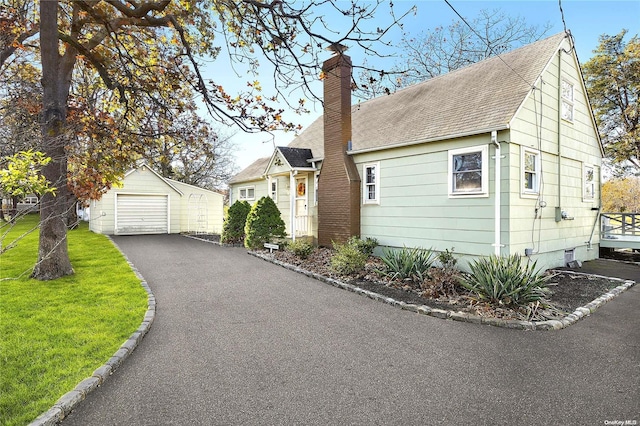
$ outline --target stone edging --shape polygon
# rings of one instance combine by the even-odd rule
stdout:
[[[465,322],[490,325],[514,329],[529,330],[558,330],[568,327],[584,317],[588,316],[610,300],[636,284],[634,281],[569,271],[560,271],[564,273],[595,276],[621,282],[621,284],[583,307],[579,307],[572,313],[559,320],[535,321],[512,320],[483,317],[466,313],[440,309],[427,306],[407,303],[331,278],[270,258],[258,252],[248,251],[249,254],[264,260],[335,286],[370,298],[406,310],[421,314],[443,319],[450,319]]]
[[[148,294],[148,307],[143,320],[138,329],[127,339],[107,362],[93,372],[91,376],[84,379],[72,390],[63,395],[50,409],[36,418],[29,426],[48,426],[55,425],[62,421],[75,407],[85,399],[88,394],[96,389],[104,383],[109,377],[122,363],[138,345],[149,330],[155,318],[156,304],[155,297],[144,278],[135,267],[122,252],[115,242],[110,239],[114,245],[123,255],[135,274],[141,281],[141,286],[145,289]]]

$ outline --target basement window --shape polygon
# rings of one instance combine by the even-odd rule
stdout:
[[[484,197],[488,196],[488,147],[485,145],[453,150],[449,151],[448,171],[449,183],[449,197]]]
[[[252,185],[251,187],[243,187],[239,188],[239,200],[254,200],[255,198],[255,189]]]

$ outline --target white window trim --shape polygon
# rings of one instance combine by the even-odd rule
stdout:
[[[582,166],[582,193],[584,202],[595,202],[596,182],[596,168],[593,164],[583,163]],[[589,168],[593,171],[592,190],[592,196],[587,196],[586,186],[587,186],[587,179],[586,173]]]
[[[447,183],[449,198],[472,198],[489,197],[489,170],[488,149],[488,145],[480,145],[476,146],[456,149],[448,151],[448,171],[447,175],[448,185]],[[480,191],[472,192],[454,192],[453,169],[453,157],[461,154],[472,153],[475,152],[481,152],[481,187]]]
[[[563,120],[572,123],[574,122],[575,114],[575,87],[573,83],[568,80],[563,78],[561,81],[560,93],[561,97],[561,108],[560,115]],[[571,99],[565,97],[562,88],[563,83],[568,84],[571,88]],[[571,112],[571,118],[565,118],[563,113],[562,108],[564,104],[569,105]]]
[[[243,187],[239,187],[238,190],[238,200],[247,200],[247,201],[251,200],[255,200],[255,186],[245,186]],[[253,191],[253,197],[249,197],[245,195],[245,197],[242,196],[242,192],[244,189],[246,193],[250,189],[254,190]]]
[[[314,205],[317,206],[318,204],[318,192],[319,176],[319,172],[316,172],[314,175]]]
[[[362,184],[363,182],[362,192],[363,204],[380,204],[380,162],[376,162],[372,163],[367,163],[363,165],[363,169]],[[375,187],[375,199],[367,199],[368,193],[368,186],[371,185],[366,182],[368,168],[375,168],[375,183],[373,184]]]
[[[521,163],[520,174],[521,186],[520,184],[521,192],[521,196],[526,197],[536,198],[540,192],[541,176],[541,154],[539,150],[523,146],[521,148]],[[534,189],[529,189],[525,188],[526,179],[525,178],[525,162],[526,154],[533,154],[536,156],[535,163],[535,178]]]

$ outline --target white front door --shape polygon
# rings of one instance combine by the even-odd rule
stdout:
[[[295,211],[295,227],[296,235],[308,235],[308,181],[306,176],[304,177],[295,177],[295,205],[294,207]]]

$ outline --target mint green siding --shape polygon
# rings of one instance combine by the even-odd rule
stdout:
[[[397,247],[415,247],[432,248],[439,251],[454,248],[459,255],[489,255],[493,253],[494,227],[493,169],[490,158],[495,148],[489,147],[489,164],[485,171],[489,176],[489,196],[469,198],[453,198],[449,196],[448,153],[451,149],[488,145],[490,141],[490,134],[410,146],[389,150],[358,154],[353,157],[362,175],[364,163],[379,162],[380,204],[363,204],[361,208],[361,236],[366,237],[376,237],[382,246]]]
[[[559,78],[559,55],[552,57],[542,77],[544,84],[536,83],[538,89],[528,96],[518,113],[510,123],[508,161],[510,165],[508,179],[509,191],[509,229],[511,253],[523,253],[526,247],[534,249],[533,259],[543,265],[560,266],[564,264],[565,250],[575,250],[576,258],[582,261],[598,257],[598,229],[591,235],[597,220],[597,209],[600,205],[600,176],[602,154],[578,66],[573,55],[562,53],[561,77]],[[541,151],[543,184],[538,199],[522,196],[521,146],[537,149]],[[563,79],[571,83],[574,90],[574,117],[572,122],[560,118],[558,81]],[[585,165],[593,166],[595,174],[595,195],[592,200],[584,200],[583,195],[584,180],[583,175]],[[567,213],[567,219],[556,222],[556,208]],[[541,129],[541,137],[537,137],[536,129]],[[542,200],[546,207],[539,207]]]

